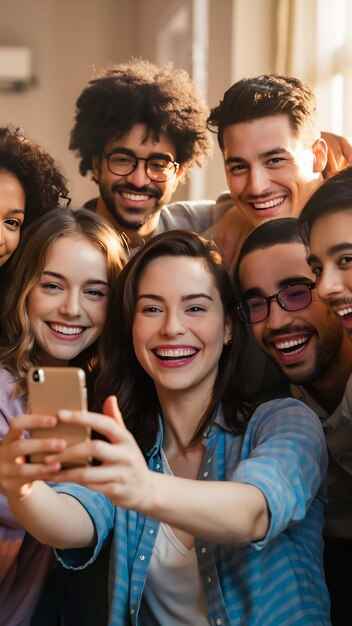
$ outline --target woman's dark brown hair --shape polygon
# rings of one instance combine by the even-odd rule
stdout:
[[[99,409],[107,395],[115,394],[127,426],[134,435],[142,450],[146,453],[154,443],[158,429],[159,401],[153,381],[140,365],[134,353],[132,333],[137,291],[140,278],[147,265],[154,259],[165,256],[201,259],[208,271],[212,274],[221,299],[224,315],[232,327],[232,343],[224,347],[220,360],[218,373],[210,402],[189,445],[191,446],[202,437],[203,432],[213,419],[217,408],[221,404],[225,422],[235,432],[242,432],[245,427],[245,420],[239,416],[239,410],[245,411],[245,406],[240,399],[240,383],[236,366],[241,340],[240,336],[241,328],[235,314],[235,301],[233,288],[229,274],[217,251],[214,243],[192,232],[174,230],[159,235],[150,240],[129,262],[119,276],[111,294],[110,307],[107,322],[99,343],[97,379],[95,390]]]

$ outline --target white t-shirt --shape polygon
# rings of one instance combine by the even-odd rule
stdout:
[[[143,594],[140,615],[141,626],[210,626],[208,615],[207,604],[199,571],[195,548],[187,549],[175,535],[168,524],[161,523],[159,529],[148,570],[147,578]],[[172,474],[163,451],[162,454],[163,464],[165,473]]]

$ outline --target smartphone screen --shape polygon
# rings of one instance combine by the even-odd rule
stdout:
[[[27,376],[29,412],[34,414],[57,415],[58,411],[63,409],[83,411],[87,409],[87,394],[84,371],[80,368],[60,367],[32,367],[29,371]],[[79,425],[60,423],[53,429],[32,429],[31,438],[48,438],[52,437],[65,439],[69,445],[90,439],[90,429]],[[28,461],[34,463],[41,463],[45,455],[41,453],[30,455]],[[73,467],[87,464],[91,461],[87,458],[85,462],[66,464],[62,467]]]

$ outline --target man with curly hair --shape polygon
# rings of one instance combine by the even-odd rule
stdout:
[[[102,71],[84,88],[77,101],[75,121],[70,140],[70,149],[75,150],[80,158],[80,171],[83,176],[91,171],[93,179],[99,186],[100,196],[86,205],[107,218],[119,232],[124,232],[130,239],[132,248],[137,247],[154,235],[173,228],[183,228],[202,232],[209,228],[217,218],[212,201],[176,203],[171,207],[167,206],[179,182],[187,177],[190,168],[196,165],[201,166],[210,153],[212,143],[206,124],[208,109],[196,85],[185,71],[168,66],[162,69],[144,59],[132,59],[129,63],[117,65]]]

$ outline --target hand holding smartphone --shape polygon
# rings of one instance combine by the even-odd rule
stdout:
[[[87,411],[87,394],[84,371],[80,368],[68,367],[32,367],[29,371],[27,377],[29,404],[29,413],[36,414],[57,415],[58,411],[64,409],[76,411]],[[90,438],[90,429],[80,425],[60,423],[53,429],[33,429],[30,437],[40,439],[53,437],[65,439],[68,445],[86,441]],[[42,463],[45,456],[42,452],[30,455],[28,460],[32,463]],[[81,466],[89,464],[90,460],[87,458],[85,463],[77,463],[63,464],[64,468]]]

